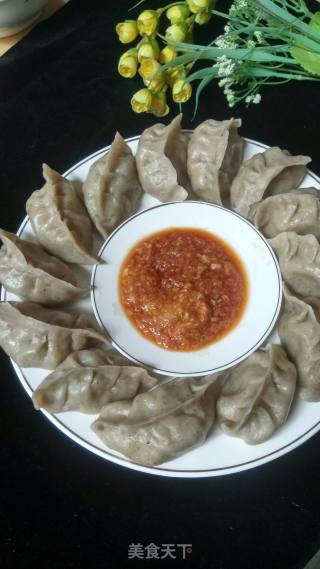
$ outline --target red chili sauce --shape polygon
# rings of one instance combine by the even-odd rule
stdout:
[[[144,337],[165,349],[177,351],[190,351],[199,349],[217,341],[230,332],[240,321],[246,305],[248,293],[248,283],[244,267],[239,257],[223,240],[208,232],[190,228],[172,228],[151,235],[137,243],[129,253],[122,266],[119,279],[119,291],[121,303],[128,318],[135,327]]]

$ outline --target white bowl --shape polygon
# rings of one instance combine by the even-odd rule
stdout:
[[[121,353],[134,362],[147,367],[161,374],[176,376],[200,376],[223,370],[237,364],[258,348],[272,331],[280,311],[282,296],[282,286],[281,275],[277,260],[270,246],[261,234],[253,225],[236,213],[215,205],[201,202],[186,201],[162,204],[134,215],[117,228],[107,239],[99,253],[103,263],[94,266],[92,276],[92,302],[95,314],[100,326],[106,330],[113,344]],[[141,335],[130,322],[123,309],[119,297],[118,285],[119,273],[123,262],[129,252],[138,241],[156,232],[175,227],[185,227],[206,230],[223,239],[240,257],[244,265],[249,283],[249,292],[248,301],[243,315],[237,326],[220,340],[201,349],[188,352],[172,351],[159,347]]]
[[[21,31],[31,25],[40,15],[41,11],[48,2],[48,0],[0,0],[0,37],[4,37],[12,35]]]

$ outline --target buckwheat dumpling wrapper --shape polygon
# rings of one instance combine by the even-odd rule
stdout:
[[[272,238],[280,233],[288,231],[293,231],[300,235],[314,234],[320,240],[320,192],[314,188],[300,188],[286,193],[268,197],[260,202],[252,205],[249,214],[249,218],[262,233],[268,238]]]
[[[128,217],[136,211],[142,191],[138,176],[135,159],[130,148],[118,132],[116,135],[109,151],[95,162],[90,168],[88,176],[83,186],[83,195],[86,207],[90,217],[93,223],[104,239],[119,223]]]
[[[254,156],[242,164],[239,171],[232,184],[230,193],[231,199],[231,207],[237,212],[248,218],[250,208],[253,204],[268,196],[286,192],[297,188],[304,177],[306,173],[306,166],[312,159],[307,156],[291,156],[288,152],[277,147],[273,147],[266,150],[262,153],[255,154]]]
[[[104,342],[108,341],[105,335],[92,329],[85,315],[72,314],[58,310],[53,310],[31,302],[0,302],[0,345],[8,355],[21,367],[38,367],[46,369],[55,369],[71,352],[80,350],[86,347],[91,340]]]
[[[260,349],[226,373],[217,403],[217,416],[222,430],[227,434],[242,438],[247,444],[256,444],[264,442],[272,436],[275,431],[286,421],[295,392],[296,380],[296,367],[290,362],[284,349],[277,345],[271,345],[266,350]]]
[[[191,137],[188,148],[188,159],[187,163],[189,176],[191,181],[192,188],[195,194],[204,201],[220,205],[224,205],[228,204],[230,196],[230,186],[242,163],[245,143],[238,133],[238,129],[241,125],[241,119],[230,119],[231,120],[218,121],[210,119],[200,124],[194,131]]]
[[[44,163],[43,168],[43,175],[46,181],[45,185],[39,190],[33,192],[27,201],[26,208],[34,231],[43,247],[51,253],[70,263],[94,265],[98,261],[92,254],[93,229],[91,221],[83,204],[79,198],[75,189],[71,183]]]
[[[157,199],[162,202],[177,201],[184,201],[188,196],[188,191],[190,184],[187,173],[187,148],[189,140],[189,135],[181,129],[181,123],[182,115],[178,115],[168,126],[158,123],[143,131],[140,137],[136,154],[136,163],[139,177],[143,190]]]
[[[278,330],[281,341],[298,370],[298,384],[299,394],[301,398],[307,401],[320,401],[320,323],[317,319],[316,314],[312,306],[292,295],[286,286],[283,293],[285,297],[283,310],[278,325]]]
[[[75,278],[69,267],[59,259],[47,253],[40,245],[21,239],[14,234],[0,229],[0,237],[3,243],[0,252],[0,281],[7,290],[27,300],[47,305],[54,305],[75,300],[85,295],[88,291],[75,286]]]
[[[294,232],[284,232],[269,240],[270,244],[277,256],[284,281],[294,293],[304,298],[311,297],[320,298],[320,246],[318,241],[314,235],[308,235],[302,236],[298,235]]]
[[[138,395],[132,400],[127,400],[111,403],[103,408],[98,418],[92,425],[92,429],[106,445],[115,450],[120,452],[136,463],[150,466],[162,463],[204,442],[214,420],[214,406],[215,392],[214,379],[198,380],[187,378],[181,378],[160,384],[149,391]]]
[[[143,368],[130,365],[111,365],[105,351],[98,349],[92,350],[84,350],[72,353],[37,387],[33,394],[33,401],[36,409],[43,408],[50,412],[55,413],[66,411],[79,411],[83,413],[94,414],[99,412],[109,402],[132,398],[137,394],[152,388],[157,384],[158,380],[154,378]]]

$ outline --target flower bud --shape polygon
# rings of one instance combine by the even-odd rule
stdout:
[[[136,75],[137,71],[137,49],[132,49],[122,54],[119,60],[118,65],[118,71],[121,76],[127,78],[132,78]]]
[[[138,29],[137,24],[135,21],[131,20],[127,20],[124,22],[118,23],[116,26],[116,33],[118,34],[120,42],[124,44],[129,43],[130,43],[135,40],[138,35]]]
[[[152,93],[156,93],[163,90],[166,86],[166,82],[162,72],[160,63],[153,59],[144,59],[141,63],[139,70],[139,73],[143,79],[144,83]]]
[[[144,83],[148,86],[148,89],[154,94],[164,91],[167,89],[167,84],[165,78],[162,73],[159,73],[151,80]]]
[[[134,112],[139,113],[145,112],[149,112],[152,102],[152,95],[151,93],[148,89],[144,88],[135,93],[132,98],[131,101],[131,106]]]
[[[204,25],[208,23],[212,17],[212,14],[208,12],[204,11],[202,12],[198,12],[195,17],[195,22],[199,25]]]
[[[173,24],[177,23],[182,22],[189,16],[190,12],[189,8],[185,5],[175,5],[167,9],[166,14],[167,17],[170,21]]]
[[[139,45],[138,48],[138,60],[140,64],[144,59],[148,58],[157,60],[159,56],[160,52],[159,44],[158,44],[157,40],[153,39],[149,39],[146,41],[142,40]]]
[[[153,115],[157,117],[161,117],[166,116],[169,112],[169,108],[167,104],[166,98],[166,94],[163,92],[159,92],[161,93],[153,94],[152,96],[152,100],[151,104],[150,111]]]
[[[159,58],[160,63],[165,64],[171,62],[177,56],[177,52],[175,48],[173,46],[167,45],[166,47],[162,49],[160,53]]]
[[[151,81],[161,69],[161,66],[159,62],[154,59],[148,58],[142,60],[139,70],[139,73],[143,79],[143,80],[147,81]]]
[[[155,36],[157,31],[159,18],[157,12],[154,10],[144,10],[139,16],[137,20],[137,24],[140,35]]]
[[[190,83],[189,83],[185,80],[179,80],[174,83],[172,91],[172,95],[173,99],[176,103],[183,103],[189,100],[191,96],[192,92],[192,88]]]
[[[165,35],[166,40],[170,42],[171,41],[182,42],[185,40],[187,33],[188,29],[187,25],[183,22],[173,24],[167,28]]]
[[[213,0],[186,0],[188,6],[191,12],[195,14],[202,11],[207,10],[211,7],[212,1]]]
[[[170,86],[173,87],[174,83],[179,80],[184,80],[186,75],[185,69],[182,65],[178,67],[173,67],[166,70],[165,75],[167,81]]]

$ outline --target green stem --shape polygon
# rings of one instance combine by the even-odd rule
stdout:
[[[183,1],[176,1],[178,2],[173,2],[161,8],[162,12],[163,12],[171,7],[179,5],[185,5],[185,2]],[[127,11],[131,11],[133,10],[146,1],[144,0],[139,0],[135,5],[128,9],[130,10]]]
[[[143,3],[144,3],[145,0],[140,0],[128,10],[129,12],[133,10]]]
[[[162,12],[163,12],[168,9],[174,6],[183,5],[185,5],[185,2],[183,1],[179,1],[177,2],[173,2],[163,7],[161,7]]]
[[[296,64],[296,60],[292,58],[274,55],[271,53],[255,48],[224,48],[206,47],[194,44],[185,44],[177,42],[171,42],[173,46],[177,47],[180,51],[184,51],[188,52],[188,50],[195,53],[201,52],[201,59],[217,59],[218,57],[225,56],[231,59],[264,62],[276,62],[288,64]]]
[[[242,33],[248,33],[258,31],[262,33],[268,33],[272,38],[272,34],[278,33],[279,31],[279,27],[265,26],[263,26],[255,24],[251,24],[246,26],[241,27],[237,27],[235,31],[236,35]],[[232,33],[232,29],[230,33]]]
[[[270,80],[265,81],[265,84],[272,85],[280,85],[289,83],[291,79],[285,78],[287,79],[280,79],[277,81],[268,81]]]
[[[214,15],[217,15],[223,18],[228,20],[232,20],[232,19],[229,14],[212,9],[208,11]],[[237,21],[239,21],[238,19]]]
[[[289,1],[289,7],[291,8],[295,11],[302,14],[306,17],[311,18],[313,14],[309,11],[307,6],[306,4],[303,0],[299,0],[297,1],[291,0],[291,6]]]
[[[209,76],[213,79],[217,77],[218,76],[217,69],[214,69],[211,65],[211,67],[202,68],[202,69],[195,72],[191,74],[187,77],[188,82],[191,82],[195,80],[203,79]]]
[[[279,20],[285,24],[290,26],[308,37],[309,37],[317,42],[320,42],[320,33],[316,30],[312,28],[307,24],[280,7],[270,0],[250,0],[250,2],[253,6],[258,7],[264,13]]]
[[[303,47],[313,52],[320,53],[320,43],[318,43],[306,37],[301,34],[297,34],[293,32],[288,31],[286,35],[288,39],[292,41],[292,44],[296,45],[300,47]]]
[[[287,78],[290,80],[296,80],[303,81],[301,80],[320,81],[320,76],[319,78],[308,76],[310,75],[305,75],[301,73],[285,72],[270,71],[269,69],[261,67],[250,67],[247,71],[247,75],[253,77],[272,77]]]

